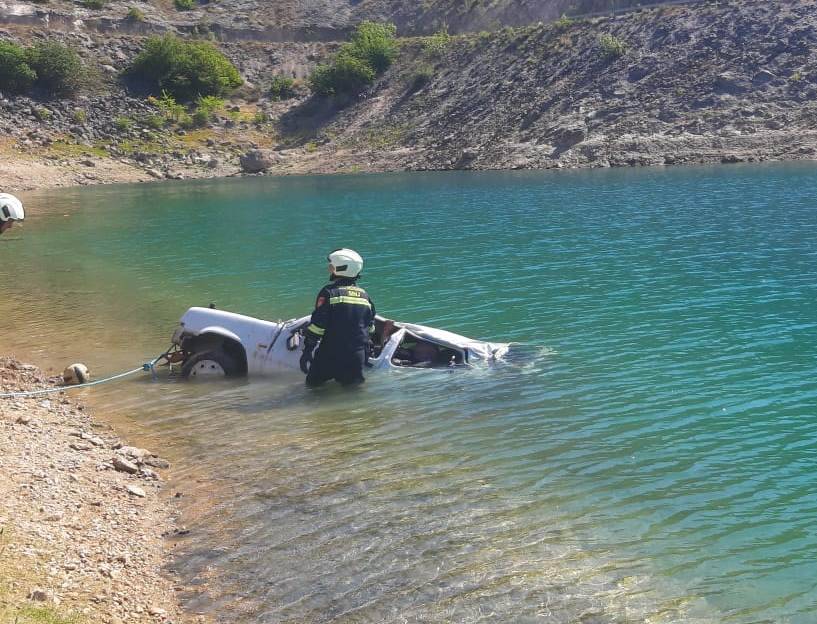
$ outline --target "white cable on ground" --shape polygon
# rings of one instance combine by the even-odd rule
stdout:
[[[0,398],[18,398],[32,396],[41,395],[93,386],[105,383],[131,375],[141,371],[154,372],[154,365],[167,353],[163,353],[152,361],[144,364],[138,368],[111,376],[98,380],[81,384],[66,386],[59,386],[40,390],[5,393],[0,393]]]

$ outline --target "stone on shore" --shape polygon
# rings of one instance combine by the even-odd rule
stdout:
[[[146,494],[145,490],[138,486],[132,485],[128,485],[126,489],[131,494],[137,497],[141,498],[145,498]]]
[[[137,465],[132,462],[120,457],[113,457],[113,466],[117,471],[124,472],[131,474],[136,474],[139,470]]]
[[[143,463],[153,468],[166,469],[170,467],[170,463],[163,459],[158,457],[152,456],[144,459]]]
[[[154,454],[146,449],[139,448],[131,446],[122,446],[117,449],[117,454],[123,456],[131,458],[131,459],[140,460],[144,459],[153,455]]]
[[[271,150],[254,149],[245,153],[240,159],[240,163],[242,170],[246,173],[258,173],[266,171],[271,168],[274,164],[280,160],[280,156]]]
[[[28,595],[28,599],[37,602],[54,602],[54,596],[52,592],[46,591],[38,588],[34,588]]]

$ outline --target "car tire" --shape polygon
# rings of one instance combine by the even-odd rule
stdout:
[[[240,370],[234,358],[221,349],[209,349],[211,350],[202,351],[195,353],[186,360],[183,365],[181,371],[182,378],[187,379],[195,379],[201,377],[232,377],[240,374]]]

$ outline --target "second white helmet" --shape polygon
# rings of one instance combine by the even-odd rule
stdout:
[[[333,273],[338,276],[353,278],[358,277],[363,268],[363,259],[356,251],[346,248],[342,248],[333,251],[328,255],[327,259],[333,267]]]
[[[23,221],[25,217],[25,214],[22,203],[18,198],[10,194],[4,193],[0,193],[0,221],[6,222],[10,220],[15,221]]]

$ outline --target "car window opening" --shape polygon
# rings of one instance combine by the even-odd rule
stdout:
[[[378,357],[382,351],[383,347],[388,341],[392,334],[399,330],[394,321],[390,319],[383,319],[375,317],[375,330],[371,337],[373,346],[372,351],[372,357]]]
[[[436,344],[408,333],[406,333],[393,355],[392,362],[395,366],[423,368],[441,368],[463,364],[463,354],[452,348]]]

